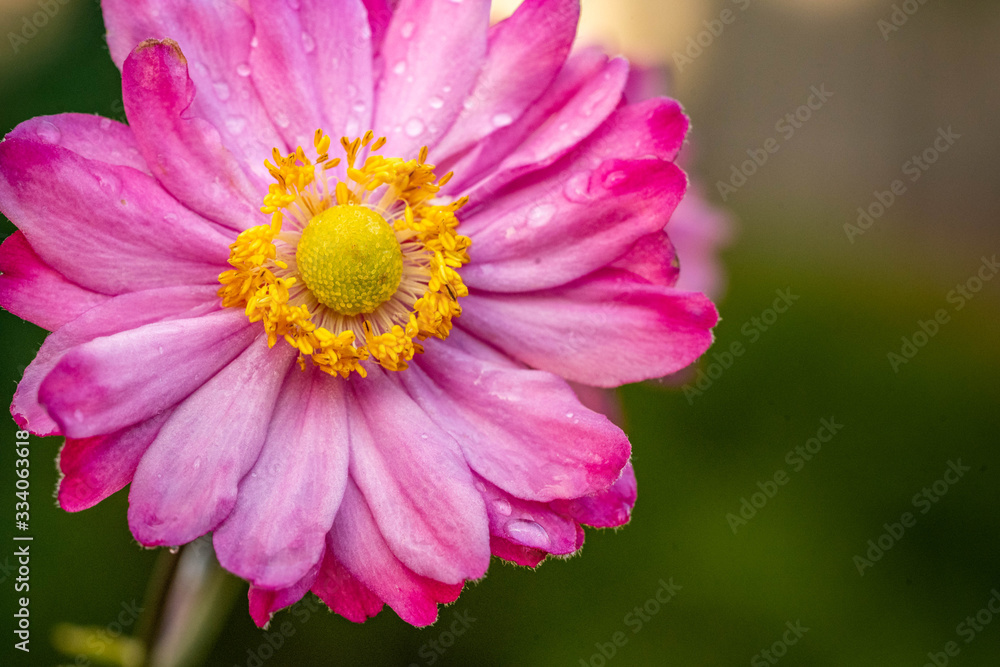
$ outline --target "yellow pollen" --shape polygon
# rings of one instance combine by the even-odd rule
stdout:
[[[356,205],[338,205],[325,210],[313,218],[302,233],[296,254],[300,276],[319,302],[344,315],[369,314],[393,296],[400,283],[403,269],[403,255],[394,232],[381,215],[371,209]]]

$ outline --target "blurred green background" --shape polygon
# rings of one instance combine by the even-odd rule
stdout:
[[[891,20],[892,2],[687,2],[585,1],[586,34],[646,59],[673,60],[726,7],[737,17],[676,77],[676,92],[695,120],[693,172],[719,204],[717,183],[774,135],[778,121],[804,103],[811,86],[826,85],[835,95],[725,203],[739,221],[738,240],[723,254],[729,277],[714,353],[741,341],[746,350],[698,396],[651,383],[622,390],[639,482],[639,500],[630,525],[618,532],[589,530],[581,557],[546,562],[535,572],[495,562],[486,579],[470,587],[441,617],[448,623],[455,612],[476,620],[442,655],[429,648],[449,626],[413,630],[388,610],[362,626],[329,614],[281,615],[295,629],[266,665],[430,665],[515,665],[925,665],[951,641],[961,650],[948,665],[1000,665],[1000,617],[981,612],[976,631],[960,624],[981,611],[1000,584],[1000,512],[998,506],[1000,410],[1000,279],[991,281],[960,311],[945,297],[977,273],[983,258],[1000,253],[1000,185],[996,176],[1000,9],[995,2],[925,2],[900,30],[884,38],[877,21]],[[31,655],[13,650],[13,423],[7,420],[0,485],[11,521],[0,522],[1,664],[87,664],[54,651],[51,628],[63,622],[106,629],[126,604],[141,600],[157,554],[138,547],[127,530],[125,492],[82,514],[68,515],[48,499],[55,486],[58,439],[32,439]],[[0,4],[0,131],[32,116],[76,110],[123,118],[118,74],[108,57],[97,3],[70,0],[38,35],[15,51],[6,36],[36,9],[32,1]],[[901,173],[905,162],[931,145],[939,128],[951,126],[962,137],[865,233],[850,242],[843,228]],[[0,312],[2,398],[7,403],[45,332]],[[267,637],[251,623],[241,596],[207,665],[247,665]],[[952,317],[911,361],[894,371],[887,357],[942,307]],[[907,511],[916,519],[877,562],[859,574],[856,559]],[[735,534],[728,519],[781,469],[789,479]],[[815,436],[824,417],[844,426],[802,469],[785,455]],[[951,460],[970,468],[924,515],[914,496],[943,478]],[[749,331],[785,288],[800,299],[756,338]],[[670,579],[682,588],[663,608],[649,602]],[[626,638],[609,659],[610,644],[618,631]],[[800,640],[785,623],[809,629]]]

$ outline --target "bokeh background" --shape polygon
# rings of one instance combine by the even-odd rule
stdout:
[[[442,655],[429,648],[449,626],[413,630],[388,610],[360,627],[330,614],[284,615],[295,630],[265,665],[430,665],[507,665],[856,665],[923,665],[927,663],[985,666],[1000,664],[1000,618],[982,610],[1000,583],[1000,381],[1000,279],[989,280],[961,311],[946,296],[1000,251],[1000,186],[996,158],[1000,151],[1000,5],[970,0],[908,0],[916,12],[886,38],[877,22],[891,19],[891,0],[584,0],[583,41],[599,41],[642,62],[674,64],[673,89],[694,120],[689,167],[712,201],[729,209],[739,230],[723,257],[729,278],[714,353],[743,342],[745,353],[716,375],[700,395],[653,382],[621,391],[639,482],[639,500],[630,525],[619,531],[589,531],[582,557],[545,562],[536,572],[495,562],[489,574],[441,614],[475,619]],[[56,652],[50,636],[59,622],[107,629],[125,605],[141,599],[158,554],[140,549],[127,531],[125,492],[82,514],[68,515],[54,506],[56,439],[32,439],[32,653],[12,650],[14,425],[9,419],[2,435],[0,562],[0,664],[87,664]],[[75,110],[123,119],[119,78],[105,47],[99,6],[90,0],[65,1],[46,27],[15,51],[8,37],[38,8],[35,0],[0,2],[0,131],[33,116]],[[17,381],[43,339],[44,331],[0,312],[2,401],[9,401]],[[241,596],[206,664],[249,666],[267,637],[250,622]],[[897,373],[886,358],[941,308],[951,320]],[[897,178],[908,190],[853,243],[844,229]],[[781,148],[724,202],[717,184],[774,136]],[[931,146],[942,127],[961,136],[915,183],[903,174],[904,163]],[[735,534],[728,519],[781,469],[789,481]],[[861,575],[855,561],[906,511],[916,515],[913,524]],[[775,125],[805,102],[815,85],[834,95],[786,140]],[[785,456],[815,436],[824,417],[844,426],[801,470]],[[914,506],[914,496],[943,478],[950,460],[970,469],[932,504]],[[671,577],[681,590],[638,627],[634,615]],[[686,49],[725,8],[735,18],[694,57]],[[765,331],[753,323],[771,307],[778,289],[800,298]],[[627,639],[609,659],[599,654],[618,631]],[[809,629],[801,638],[786,632],[788,623]],[[498,16],[518,3],[496,2]],[[959,655],[940,654],[953,641]],[[959,625],[979,613],[977,626]],[[3,237],[14,229],[3,219]]]

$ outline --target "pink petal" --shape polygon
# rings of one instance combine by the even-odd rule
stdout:
[[[23,234],[19,230],[6,239],[0,247],[0,306],[18,316],[50,331],[54,331],[93,307],[107,300],[107,296],[82,288],[70,282],[42,261],[27,242]]]
[[[132,293],[109,299],[87,311],[46,338],[35,358],[26,370],[14,396],[11,410],[15,420],[21,427],[41,436],[62,434],[59,428],[38,401],[39,388],[42,382],[68,351],[98,337],[108,336],[158,321],[201,314],[217,309],[218,299],[215,287],[176,287]]]
[[[622,526],[628,522],[637,497],[637,485],[633,467],[630,462],[625,468],[620,479],[608,489],[592,496],[571,500],[562,500],[551,503],[552,508],[559,513],[564,514],[583,524],[601,528]]]
[[[380,50],[392,18],[393,12],[393,6],[397,0],[363,0],[367,13],[371,35],[371,40],[373,52],[377,54]]]
[[[732,237],[732,224],[728,215],[722,210],[710,205],[699,190],[694,189],[680,204],[672,217],[667,229],[680,261],[680,274],[676,286],[680,289],[703,292],[717,298],[725,289],[725,273],[718,255],[720,248],[728,244]]]
[[[368,20],[362,0],[342,0],[336,3],[311,0],[301,3],[277,3],[270,0],[250,0],[258,43],[250,55],[251,76],[258,89],[266,92],[261,98],[289,146],[312,147],[315,129],[322,128],[336,140],[343,136],[359,136],[371,128],[371,113],[373,104],[372,57]]]
[[[658,160],[617,161],[608,160],[592,171],[576,173],[570,176],[560,171],[549,172],[548,177],[494,199],[489,208],[478,214],[476,231],[471,234],[475,261],[462,271],[463,280],[471,287],[498,292],[532,291],[565,284],[602,267],[624,254],[643,236],[662,230],[686,190],[686,175],[672,163]]]
[[[624,254],[609,265],[611,268],[623,270],[654,284],[675,287],[679,276],[679,260],[671,238],[663,230],[640,237]]]
[[[563,287],[533,293],[510,295],[475,293],[464,299],[464,312],[458,322],[465,329],[533,367],[549,371],[575,382],[602,387],[609,387],[663,376],[689,365],[708,349],[713,340],[712,329],[719,320],[715,307],[704,295],[651,284],[626,272],[604,269]]]
[[[158,322],[87,342],[68,352],[44,380],[39,389],[39,400],[68,438],[83,438],[114,432],[152,417],[186,398],[243,351],[259,333],[259,327],[249,323],[241,310],[230,308],[210,315]]]
[[[378,614],[384,606],[384,602],[346,569],[329,550],[327,550],[318,577],[311,590],[334,612],[355,623],[360,623]]]
[[[427,412],[459,442],[468,464],[485,479],[517,497],[544,502],[559,498],[572,498],[593,493],[612,484],[629,458],[630,448],[626,435],[603,416],[586,410],[563,380],[548,373],[525,369],[459,330],[454,330],[446,344],[427,343],[424,354],[400,379]]]
[[[351,437],[350,474],[364,495],[386,541],[401,562],[418,574],[450,585],[483,576],[489,564],[488,528],[483,500],[473,487],[472,475],[459,447],[452,437],[431,420],[424,410],[380,368],[375,368],[365,379],[352,382],[354,397],[348,413]]]
[[[247,73],[252,48],[253,24],[246,2],[189,2],[185,0],[103,0],[102,4],[112,58],[120,70],[133,49],[148,39],[170,39],[176,41],[190,66],[191,80],[198,92],[184,117],[204,119],[222,134],[222,145],[248,170],[247,174],[261,198],[271,180],[263,166],[273,147],[286,148],[261,101],[262,96]]]
[[[57,497],[60,506],[66,511],[75,512],[90,508],[123,488],[131,481],[140,459],[172,411],[168,410],[150,419],[112,434],[82,439],[67,439],[59,454],[58,465],[63,476],[59,482]]]
[[[298,580],[286,587],[275,589],[265,589],[251,584],[248,594],[249,612],[256,625],[261,628],[266,628],[271,619],[276,612],[292,605],[302,599],[316,580],[319,572],[319,564],[317,563]]]
[[[486,501],[491,534],[529,549],[535,549],[558,555],[565,555],[575,552],[577,548],[577,526],[575,521],[564,515],[556,512],[544,504],[520,499],[505,492],[486,481],[481,479],[483,497]]]
[[[436,621],[438,612],[437,604],[453,602],[461,592],[463,583],[447,584],[415,574],[398,559],[385,541],[364,497],[353,481],[349,479],[342,503],[333,527],[328,537],[328,548],[360,583],[385,602],[406,622],[419,627],[430,625]]]
[[[189,542],[215,528],[228,516],[236,501],[238,483],[253,466],[264,443],[279,389],[294,357],[294,349],[283,343],[270,350],[260,337],[240,356],[179,405],[142,458],[130,488],[128,519],[133,535],[145,546],[178,545]]]
[[[86,159],[66,149],[34,140],[10,138],[0,143],[0,210],[19,227],[39,257],[56,271],[82,287],[106,294],[118,294],[165,286],[189,284],[216,284],[219,271],[226,266],[231,239],[215,226],[182,207],[150,177],[134,169]]]
[[[606,416],[614,423],[624,428],[625,424],[620,398],[615,390],[589,386],[570,382],[570,386],[582,404],[588,409]]]
[[[188,74],[188,62],[175,43],[148,41],[139,45],[125,61],[122,68],[124,105],[129,122],[136,135],[140,149],[156,177],[168,191],[193,210],[231,229],[238,230],[266,222],[267,218],[259,210],[266,186],[245,171],[246,163],[240,164],[240,154],[234,155],[224,144],[219,128],[191,111],[195,100],[211,94],[211,89],[197,89]],[[252,165],[261,162],[271,154],[254,155]]]
[[[512,125],[549,87],[564,63],[574,39],[580,12],[579,0],[527,0],[508,18],[490,28],[486,57],[476,82],[458,118],[435,151],[439,158],[461,153],[499,129]]]
[[[383,154],[415,159],[421,146],[434,146],[453,124],[476,80],[485,57],[490,0],[464,0],[460,3],[435,0],[402,0],[395,12],[382,48],[383,70],[376,95],[375,132],[389,139]]]
[[[33,118],[18,125],[7,137],[58,145],[86,159],[132,168],[150,174],[130,127],[120,122],[88,114],[67,113]]]
[[[283,588],[300,579],[322,556],[326,535],[332,525],[346,484],[350,441],[347,429],[343,381],[309,367],[305,372],[294,370],[290,372],[280,393],[263,450],[250,472],[240,483],[236,507],[214,534],[214,544],[221,564],[228,570],[262,587]]]
[[[503,538],[491,536],[491,551],[493,555],[504,560],[523,566],[534,568],[544,561],[547,555],[545,551],[537,549],[532,549],[519,544],[515,544]]]

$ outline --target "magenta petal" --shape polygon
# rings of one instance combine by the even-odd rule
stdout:
[[[345,135],[355,137],[370,129],[373,103],[372,56],[366,12],[362,0],[342,0],[332,3],[321,0],[307,0],[301,3],[277,3],[270,0],[251,0],[257,43],[250,56],[251,75],[258,89],[267,92],[261,98],[289,146],[312,147],[315,129],[322,128],[336,140]]]
[[[626,272],[604,269],[564,287],[532,293],[509,295],[472,294],[464,300],[464,312],[458,324],[512,356],[536,368],[549,371],[575,382],[602,387],[610,387],[664,376],[689,365],[708,349],[713,340],[712,329],[719,319],[715,307],[704,295],[651,284]]]
[[[367,13],[371,35],[371,41],[373,53],[377,54],[379,53],[393,15],[393,6],[398,0],[363,0]]]
[[[311,590],[334,612],[355,623],[360,623],[378,614],[384,606],[384,602],[369,589],[355,578],[337,559],[328,549],[322,563],[318,577]]]
[[[245,349],[259,332],[239,309],[226,309],[209,315],[154,323],[88,342],[68,352],[43,382],[39,390],[39,399],[67,437],[82,438],[112,432],[152,417],[187,397]]]
[[[167,190],[193,210],[236,231],[267,220],[258,210],[263,194],[262,184],[253,182],[235,157],[224,145],[218,129],[202,117],[190,113],[193,100],[211,92],[197,90],[188,75],[188,62],[173,42],[148,42],[137,47],[124,63],[122,70],[124,103],[129,123],[136,135],[140,149],[151,167],[153,174]],[[269,152],[256,157],[252,165],[268,156]]]
[[[63,476],[59,482],[57,497],[60,506],[66,511],[75,512],[90,508],[126,486],[131,480],[141,457],[172,411],[168,410],[148,420],[115,433],[82,439],[67,439],[59,454],[58,465]]]
[[[464,0],[460,2],[433,0],[402,0],[395,12],[382,47],[383,70],[376,96],[375,133],[388,138],[388,143],[382,154],[414,159],[423,145],[434,147],[455,121],[480,71],[485,54],[490,0]]]
[[[481,479],[482,488],[481,492],[486,502],[491,534],[523,547],[540,550],[557,555],[566,555],[577,551],[577,525],[575,521],[563,514],[558,513],[544,504],[524,500],[513,496]]]
[[[515,544],[503,538],[491,536],[491,551],[493,555],[504,560],[520,565],[533,568],[537,567],[541,562],[545,560],[547,553],[542,550],[529,548],[519,544]]]
[[[61,434],[59,428],[38,401],[39,389],[43,381],[68,351],[98,337],[107,336],[162,320],[201,314],[217,308],[216,289],[211,287],[194,288],[188,287],[175,287],[128,294],[113,298],[87,311],[55,332],[46,339],[35,358],[26,370],[14,396],[11,410],[16,422],[33,433],[44,436]]]
[[[637,484],[633,467],[630,462],[625,468],[620,479],[608,489],[592,496],[566,501],[556,501],[550,504],[555,511],[570,516],[577,522],[599,528],[622,526],[629,522],[637,497]]]
[[[0,306],[18,316],[50,331],[54,331],[93,307],[106,301],[109,297],[80,287],[69,281],[42,261],[30,246],[22,233],[18,231],[6,239],[0,247]]]
[[[218,274],[228,259],[230,238],[217,227],[185,209],[149,176],[131,168],[86,159],[66,149],[39,141],[9,137],[0,144],[0,210],[19,227],[41,260],[76,284],[108,295],[172,285],[195,284],[217,284]]]
[[[280,393],[264,446],[250,473],[240,482],[237,502],[231,514],[214,533],[214,543],[220,562],[228,570],[265,588],[283,588],[300,579],[322,556],[326,535],[332,525],[346,484],[350,441],[347,429],[343,381],[310,367],[304,372],[293,370],[287,377]]]
[[[610,268],[626,271],[653,284],[675,287],[680,273],[678,254],[670,236],[665,232],[659,231],[641,237],[620,257],[610,264]],[[674,217],[678,214],[675,210]]]
[[[362,492],[386,541],[401,562],[418,574],[450,585],[481,577],[489,565],[488,528],[484,502],[473,486],[472,474],[458,445],[451,436],[431,420],[427,413],[382,368],[374,368],[366,378],[352,383],[354,400],[348,409],[351,438],[350,475]]]
[[[103,0],[102,5],[112,59],[121,70],[133,49],[148,39],[170,39],[178,44],[190,69],[191,81],[198,92],[185,113],[186,118],[204,119],[221,133],[223,145],[247,171],[261,198],[271,180],[262,164],[274,147],[286,148],[261,101],[261,95],[248,73],[254,27],[246,2],[190,2],[186,0]]]
[[[60,146],[86,159],[114,165],[130,167],[148,174],[149,170],[130,127],[118,121],[87,114],[67,113],[58,115],[37,117],[21,123],[7,137],[16,138]]]
[[[458,118],[436,150],[437,160],[445,161],[447,155],[460,154],[499,129],[514,124],[550,85],[565,61],[575,36],[580,11],[579,0],[526,0],[509,18],[493,26],[490,30],[486,56],[481,72]]]
[[[466,460],[480,476],[517,497],[544,502],[559,498],[574,498],[606,488],[617,479],[631,452],[626,435],[603,416],[583,408],[565,381],[548,373],[526,369],[495,353],[460,330],[454,330],[446,345],[428,343],[425,354],[400,379],[426,411],[459,442]]]
[[[130,488],[128,519],[133,535],[145,546],[178,545],[189,542],[217,527],[229,514],[236,502],[238,483],[253,466],[264,443],[277,395],[294,357],[292,346],[280,345],[271,350],[261,337],[248,347],[246,351],[179,405],[142,458]]]
[[[447,584],[418,575],[401,563],[384,539],[364,497],[353,481],[349,479],[341,506],[328,539],[328,548],[359,582],[384,601],[406,622],[419,627],[430,625],[437,620],[438,604],[454,602],[462,590],[463,583]]]
[[[476,260],[463,270],[462,278],[470,287],[499,292],[534,291],[568,283],[608,264],[625,253],[643,236],[662,230],[683,196],[688,182],[684,173],[673,163],[657,160],[616,161],[608,160],[592,171],[575,173],[568,180],[565,173],[550,173],[548,178],[494,199],[488,208],[476,216],[476,231],[471,235]]]
[[[265,589],[251,584],[248,594],[249,612],[256,625],[261,628],[266,627],[275,613],[280,610],[292,605],[302,599],[316,580],[319,570],[319,563],[317,563],[298,580],[286,587],[275,589]]]

